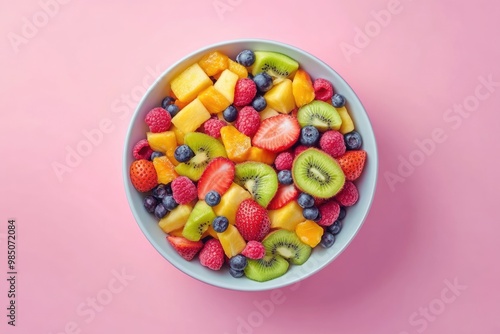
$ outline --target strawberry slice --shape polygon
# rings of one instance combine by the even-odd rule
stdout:
[[[268,205],[267,209],[272,210],[279,209],[298,197],[299,192],[293,184],[289,185],[284,185],[280,184],[276,194]]]
[[[352,181],[356,180],[361,174],[363,170],[365,164],[367,153],[362,150],[354,150],[352,151],[348,151],[337,159],[337,160],[343,171],[347,180]]]
[[[233,181],[235,173],[235,165],[230,159],[219,157],[212,160],[207,166],[205,170],[204,170],[198,183],[198,198],[203,201],[207,193],[213,190],[217,191],[222,196],[230,187]]]
[[[183,237],[167,236],[167,239],[172,246],[177,252],[181,256],[188,261],[192,260],[196,255],[203,247],[204,245],[202,241],[191,241]]]
[[[293,146],[299,138],[300,134],[300,126],[296,118],[283,114],[265,119],[260,125],[252,140],[253,145],[272,152],[281,152]]]

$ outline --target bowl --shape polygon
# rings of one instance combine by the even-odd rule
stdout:
[[[148,240],[159,253],[174,266],[186,274],[198,280],[217,287],[242,291],[260,291],[278,288],[299,282],[324,268],[342,253],[357,234],[368,214],[374,195],[376,186],[378,163],[377,149],[373,130],[368,116],[360,100],[344,79],[324,62],[312,55],[296,47],[271,40],[251,39],[243,39],[223,42],[205,47],[186,56],[168,68],[149,88],[135,110],[128,129],[124,146],[123,171],[126,195],[135,220]],[[189,262],[180,257],[166,240],[166,235],[158,226],[156,218],[143,208],[143,194],[139,193],[130,182],[129,167],[133,161],[132,150],[135,143],[144,138],[148,128],[144,121],[145,116],[149,110],[160,105],[163,98],[168,94],[170,81],[183,70],[198,60],[208,52],[218,50],[235,59],[236,55],[245,49],[282,52],[299,62],[300,66],[308,72],[313,79],[321,77],[331,81],[335,91],[344,95],[347,101],[346,105],[355,124],[356,129],[363,137],[363,148],[367,153],[367,161],[362,175],[356,182],[360,194],[359,201],[353,206],[348,208],[342,231],[336,237],[336,241],[332,247],[327,249],[317,246],[308,260],[302,266],[290,265],[289,271],[281,277],[265,282],[258,282],[245,278],[234,278],[224,269],[220,271],[213,271],[203,266],[195,259]]]

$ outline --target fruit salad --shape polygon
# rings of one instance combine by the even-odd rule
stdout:
[[[149,130],[133,149],[134,160],[130,166],[130,179],[135,189],[143,194],[144,209],[157,218],[159,228],[166,233],[166,241],[185,261],[197,261],[208,270],[221,271],[236,278],[244,277],[261,283],[285,275],[290,266],[300,266],[306,262],[316,247],[331,248],[341,230],[349,207],[355,205],[359,197],[356,183],[363,171],[367,156],[360,133],[356,131],[342,92],[337,92],[329,80],[321,77],[313,78],[293,58],[281,53],[257,50],[242,50],[234,59],[219,51],[209,52],[185,69],[170,82],[164,98],[157,106],[148,112],[144,120]]]

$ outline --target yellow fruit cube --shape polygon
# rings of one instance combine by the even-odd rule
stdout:
[[[197,62],[186,69],[171,81],[171,89],[179,101],[184,102],[189,102],[196,98],[197,95],[203,90],[209,86],[212,85],[212,81],[199,65]]]
[[[224,95],[229,102],[232,103],[234,102],[234,94],[236,83],[239,78],[238,75],[227,69],[222,72],[219,78],[215,83],[214,88]]]
[[[242,252],[246,245],[246,243],[236,227],[230,224],[225,231],[221,233],[217,233],[220,242],[227,257],[230,258]]]
[[[235,162],[245,162],[250,151],[251,145],[251,139],[247,136],[237,130],[234,126],[229,125],[221,128],[220,132],[222,141],[229,159]]]
[[[276,210],[272,210],[268,211],[269,216],[271,223],[271,228],[280,228],[292,231],[295,231],[296,226],[300,223],[304,221],[303,212],[302,214],[303,209],[298,205],[297,201],[292,201],[281,208]]]
[[[236,183],[232,183],[232,184],[225,194],[221,198],[221,200],[219,204],[213,208],[216,215],[221,216],[225,216],[228,220],[230,224],[235,224],[236,210],[237,212],[238,207],[243,200],[248,199],[252,197],[250,193]]]
[[[354,130],[354,124],[345,106],[340,108],[335,108],[339,114],[340,118],[342,119],[342,123],[340,128],[339,131],[343,134],[349,133],[350,132]]]
[[[182,230],[192,210],[192,206],[187,204],[183,205],[179,205],[174,209],[167,215],[159,221],[159,227],[165,232],[175,236],[182,236]],[[178,235],[173,231],[179,231]]]
[[[174,155],[175,150],[177,146],[177,141],[175,133],[172,131],[167,131],[165,132],[157,133],[147,132],[147,139],[150,146],[152,150],[164,153],[175,166],[179,163],[175,160]]]
[[[293,87],[291,79],[283,79],[280,83],[274,86],[267,92],[264,95],[268,106],[278,112],[287,114],[291,112],[295,107],[295,100],[293,94]]]
[[[153,164],[155,169],[157,173],[158,183],[161,184],[167,184],[174,180],[178,175],[175,170],[175,166],[172,163],[167,156],[161,156],[153,159]]]
[[[219,73],[228,68],[229,64],[228,65],[229,58],[224,54],[218,51],[214,51],[206,54],[202,58],[198,63],[200,66],[208,76],[213,76]]]
[[[310,220],[305,221],[300,223],[296,226],[295,231],[300,240],[304,243],[312,247],[314,247],[318,245],[325,230],[315,222]]]
[[[221,112],[227,108],[231,104],[224,95],[214,88],[214,86],[210,86],[198,95],[198,98],[211,114],[216,114]]]
[[[185,134],[180,130],[173,124],[172,124],[170,128],[170,131],[174,132],[176,138],[177,144],[177,145],[181,145],[184,144],[184,138]]]
[[[279,115],[279,113],[273,109],[268,106],[266,108],[259,113],[260,119],[261,117],[261,122],[266,119],[274,116]]]
[[[230,59],[229,60],[229,64],[228,69],[234,73],[238,75],[239,78],[247,78],[248,76],[248,72],[246,68],[242,65]]]
[[[249,161],[255,161],[264,163],[269,165],[273,164],[275,159],[277,155],[277,153],[270,152],[261,148],[257,147],[251,147],[247,159]]]
[[[176,128],[185,133],[193,132],[199,127],[207,120],[212,116],[209,112],[198,98],[196,98],[190,103],[182,109],[172,118],[172,122]]]

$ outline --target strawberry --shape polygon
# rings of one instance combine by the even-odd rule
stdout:
[[[260,241],[270,232],[270,221],[266,209],[265,209],[252,199],[245,199],[239,206],[236,213],[236,221],[235,225],[242,236],[247,241],[253,240]]]
[[[281,114],[266,119],[261,123],[252,141],[253,145],[267,150],[271,152],[281,152],[289,148],[295,144],[299,138],[301,129],[297,119],[285,114]]]
[[[183,237],[167,236],[168,241],[177,252],[181,256],[188,261],[192,260],[196,255],[203,247],[204,245],[202,241],[191,241]]]
[[[219,240],[215,239],[209,239],[205,244],[203,248],[200,253],[199,257],[201,265],[213,270],[219,270],[225,262],[225,256],[223,248]]]
[[[130,178],[133,185],[137,190],[141,192],[145,192],[149,191],[155,187],[158,183],[158,179],[155,167],[151,161],[143,159],[139,159],[141,160],[136,160],[131,164],[129,172]]]
[[[211,161],[203,172],[199,181],[198,182],[198,199],[203,200],[208,192],[214,190],[222,196],[229,188],[233,181],[235,173],[235,164],[230,160],[219,156]]]
[[[348,151],[337,159],[337,160],[343,171],[348,181],[353,181],[357,179],[361,174],[363,170],[365,164],[366,158],[367,153],[362,150],[354,150],[352,151]]]
[[[293,184],[289,185],[285,185],[279,184],[276,194],[269,204],[267,209],[272,210],[279,209],[298,197],[299,192]]]

